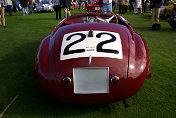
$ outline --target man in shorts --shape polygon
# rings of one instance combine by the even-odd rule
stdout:
[[[142,0],[137,0],[137,6],[136,4],[137,8],[137,16],[139,13],[139,9],[142,16],[143,15],[142,8]]]

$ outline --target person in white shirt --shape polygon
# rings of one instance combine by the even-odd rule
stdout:
[[[12,4],[12,0],[5,0],[9,14],[11,17],[12,15],[12,9],[11,11]]]
[[[137,8],[137,16],[139,13],[139,9],[141,13],[141,15],[143,15],[142,8],[142,0],[137,0],[137,6],[136,4]]]

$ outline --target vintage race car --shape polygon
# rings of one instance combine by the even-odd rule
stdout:
[[[79,104],[86,104],[107,103],[122,100],[124,100],[138,92],[142,86],[144,82],[145,78],[151,78],[150,59],[149,52],[146,41],[142,38],[126,20],[122,17],[113,13],[112,14],[98,13],[85,13],[87,14],[76,15],[63,19],[52,31],[48,36],[43,39],[40,45],[37,53],[35,69],[35,79],[40,81],[41,85],[46,93],[50,96],[58,100]]]

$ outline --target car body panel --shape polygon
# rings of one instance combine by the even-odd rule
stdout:
[[[61,21],[53,30],[50,35],[45,38],[40,45],[37,55],[37,62],[35,68],[35,79],[39,80],[45,92],[50,96],[56,99],[72,103],[83,104],[91,104],[112,102],[125,99],[133,95],[140,90],[143,84],[146,77],[151,77],[150,62],[150,58],[148,48],[146,42],[132,27],[124,18],[118,15],[119,20],[119,24],[111,23],[94,22],[90,22],[90,20],[84,20],[87,19],[92,18],[97,16],[97,14],[92,14],[88,13],[88,14],[77,15],[69,17]],[[88,89],[89,84],[99,91],[98,88],[108,88],[104,91],[100,92],[91,92],[90,88],[87,93],[75,92],[76,77],[74,74],[77,69],[81,70],[80,76],[86,79],[81,80]],[[97,82],[96,79],[96,73],[92,74],[85,71],[85,68],[99,73],[98,69],[106,70],[108,71],[107,78],[107,82],[103,83],[101,77]],[[63,84],[64,77],[69,77],[72,82],[68,85]],[[113,84],[111,79],[115,76],[119,78],[118,84]],[[99,15],[105,18],[112,16],[107,14]],[[101,82],[106,87],[101,87]],[[89,80],[89,73],[92,81]],[[91,31],[93,35],[88,35]],[[64,56],[68,56],[67,58],[63,58]],[[116,22],[113,19],[112,22]],[[91,78],[95,76],[94,79]],[[77,83],[79,84],[79,80]],[[97,77],[98,80],[98,74]]]

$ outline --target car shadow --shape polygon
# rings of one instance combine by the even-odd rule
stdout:
[[[12,98],[16,95],[18,95],[19,96],[17,100],[12,104],[8,110],[4,115],[7,117],[54,117],[58,116],[61,117],[80,116],[85,114],[89,114],[101,111],[101,113],[108,116],[111,112],[117,112],[110,109],[114,106],[110,104],[118,104],[120,108],[121,107],[123,106],[121,102],[115,103],[106,104],[90,105],[79,105],[66,103],[59,101],[54,100],[46,96],[41,87],[39,83],[33,79],[34,73],[35,58],[37,49],[39,44],[40,44],[40,41],[33,41],[35,42],[30,42],[22,45],[18,47],[8,55],[7,55],[1,60],[2,64],[1,63],[1,68],[5,68],[0,72],[1,76],[4,80],[4,86],[6,86],[6,97],[11,98]],[[7,104],[9,103],[4,103]]]

